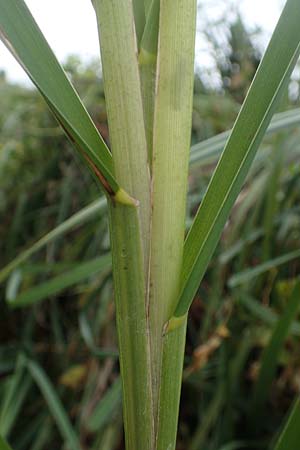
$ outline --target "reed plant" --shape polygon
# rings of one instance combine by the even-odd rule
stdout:
[[[186,198],[188,177],[194,71],[194,58],[197,0],[92,0],[97,19],[110,137],[110,150],[106,145],[34,20],[23,0],[0,0],[0,37],[33,81],[107,198],[109,220],[123,399],[124,424],[127,450],[175,450],[187,319],[189,308],[210,261],[228,217],[242,187],[260,144],[288,82],[300,53],[300,0],[288,0],[233,128],[227,140],[218,163],[187,236],[185,232]],[[35,366],[30,368],[37,377]],[[1,276],[6,277],[11,267]]]

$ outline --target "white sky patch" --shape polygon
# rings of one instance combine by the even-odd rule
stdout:
[[[274,29],[285,3],[285,0],[243,0],[241,3],[241,10],[245,18],[247,18],[251,24],[257,24],[270,35]]]
[[[25,0],[28,6],[60,62],[65,61],[67,56],[77,54],[84,62],[95,58],[99,58],[99,52],[97,28],[94,11],[90,0]],[[259,26],[263,29],[262,46],[264,49],[278,19],[284,4],[284,0],[232,0],[238,4],[247,25],[251,27]],[[0,70],[5,70],[12,81],[27,81],[27,76],[14,60],[4,46],[0,42]],[[207,13],[210,17],[225,16],[228,10],[229,0],[199,0],[199,20],[201,20],[201,4],[208,8]],[[200,36],[197,42],[197,55],[202,54],[201,61],[199,57],[198,65],[206,64],[205,48]]]
[[[99,45],[96,20],[91,1],[87,0],[24,0],[60,62],[64,62],[68,55],[77,55],[81,57],[84,62],[99,57]],[[15,61],[3,44],[0,41],[0,70],[3,69],[7,72],[9,78],[15,81],[27,81],[28,77]]]

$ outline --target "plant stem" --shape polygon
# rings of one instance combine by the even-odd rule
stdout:
[[[193,84],[195,28],[196,22],[196,0],[164,0],[160,5],[159,36],[153,137],[153,155],[152,172],[153,176],[150,272],[150,324],[153,396],[158,449],[175,449],[175,442],[185,336],[185,322],[178,330],[163,339],[163,327],[176,305],[179,287],[184,239],[187,179],[190,139]],[[157,421],[162,420],[163,427]]]
[[[102,63],[110,136],[115,174],[123,188],[139,202],[139,206],[125,206],[110,200],[109,206],[114,282],[121,371],[123,386],[123,405],[126,446],[127,450],[153,450],[154,443],[150,359],[149,330],[146,308],[148,276],[150,209],[150,173],[148,165],[147,145],[143,120],[143,110],[138,62],[138,55],[132,4],[131,0],[95,0],[95,6],[99,27]]]
[[[147,155],[147,148],[143,118],[143,109],[140,84],[139,68],[137,58],[137,45],[131,0],[95,0],[95,7],[98,20],[104,83],[110,138],[113,155],[113,161],[116,178],[123,189],[139,201],[139,212],[141,223],[141,229],[144,252],[145,268],[148,269],[150,208],[150,174]]]
[[[182,368],[185,339],[186,321],[172,333],[163,338],[163,326],[175,308],[178,295],[183,250],[185,223],[185,208],[190,139],[193,82],[196,0],[165,0],[160,4],[155,0],[149,5],[146,25],[141,42],[141,50],[139,55],[140,73],[137,58],[137,47],[132,4],[130,0],[96,0],[95,5],[99,26],[104,83],[115,174],[120,186],[140,202],[140,206],[126,206],[110,201],[110,219],[121,370],[123,382],[123,393],[126,445],[128,450],[141,449],[162,450],[175,448]],[[151,205],[152,211],[150,230],[150,184],[147,145],[150,155],[153,146]],[[159,33],[157,65],[156,70],[156,55],[159,17]],[[151,256],[149,260],[149,243],[151,247]],[[143,80],[141,89],[140,74]],[[145,123],[147,128],[146,143]]]
[[[116,311],[121,373],[123,389],[123,406],[126,446],[127,450],[153,450],[154,433],[152,403],[150,360],[148,336],[148,325],[145,310],[145,284],[142,269],[143,265],[142,246],[137,238],[140,234],[138,214],[138,209],[111,204],[109,209],[110,213],[110,220]]]

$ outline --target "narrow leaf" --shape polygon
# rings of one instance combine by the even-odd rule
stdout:
[[[145,27],[140,46],[139,57],[139,63],[142,99],[144,114],[144,120],[146,139],[147,143],[149,166],[151,172],[152,169],[153,139],[153,131],[154,117],[156,82],[157,58],[158,39],[159,29],[159,20],[160,0],[152,0],[151,5],[150,3]]]
[[[295,259],[300,258],[300,249],[296,250],[267,261],[253,268],[251,268],[236,274],[231,277],[228,282],[228,286],[232,288],[248,282],[254,278],[274,268],[287,263]]]
[[[121,379],[119,377],[108,390],[104,396],[99,402],[95,408],[93,412],[86,422],[87,429],[92,432],[99,432],[107,423],[111,422],[115,413],[117,409],[121,409],[122,387]]]
[[[295,403],[289,415],[286,423],[281,434],[280,435],[276,444],[273,450],[293,450],[299,448],[300,436],[300,398],[298,398]]]
[[[50,380],[43,369],[39,366],[36,362],[28,360],[27,365],[29,371],[32,377],[38,386],[46,402],[54,420],[63,438],[72,450],[82,450],[77,436],[73,428],[65,410]]]
[[[145,23],[145,9],[144,4],[142,0],[132,0],[134,16],[137,41],[138,45],[140,41],[144,31]]]
[[[282,14],[265,55],[261,63],[223,153],[198,211],[192,227],[186,240],[184,253],[182,273],[182,286],[178,304],[174,314],[178,318],[186,314],[205,272],[218,241],[231,209],[239,193],[261,141],[283,92],[286,87],[293,69],[298,59],[300,48],[300,10],[298,0],[288,0]],[[170,323],[169,328],[173,328]]]
[[[89,277],[100,271],[110,268],[111,264],[111,255],[109,254],[78,265],[76,267],[69,271],[51,279],[26,291],[21,293],[15,297],[6,299],[10,306],[14,308],[28,306],[34,304],[50,297],[73,285],[78,283],[84,279]]]
[[[14,372],[11,376],[7,389],[5,389],[1,404],[0,417],[0,432],[3,437],[8,437],[11,430],[15,422],[21,407],[32,383],[31,377],[26,372],[26,376],[24,376],[25,364],[25,357],[21,352],[17,358],[16,366]]]
[[[144,58],[152,58],[156,61],[158,39],[159,29],[159,18],[160,4],[160,0],[152,0],[151,7],[150,7],[146,23],[141,42],[140,60]]]
[[[92,166],[101,183],[109,193],[115,193],[120,189],[114,177],[112,159],[109,151],[77,94],[44,37],[23,0],[0,0],[0,37],[4,43],[26,72],[43,96],[57,119],[60,123],[71,140]]]
[[[11,448],[4,439],[0,436],[0,450],[12,450]]]
[[[271,384],[275,374],[279,356],[289,332],[293,321],[299,311],[300,299],[300,282],[298,281],[288,301],[282,316],[276,325],[273,332],[269,343],[263,352],[258,379],[255,385],[251,406],[252,419],[254,423],[258,423],[263,413],[263,406],[267,399]]]
[[[144,5],[146,17],[147,17],[148,14],[152,3],[152,0],[142,0],[144,1]]]
[[[7,265],[0,270],[0,283],[6,279],[13,270],[26,261],[34,254],[49,243],[54,241],[68,232],[84,224],[105,210],[107,206],[106,198],[103,198],[92,203],[70,217],[41,238],[30,247],[22,252],[13,260]]]
[[[190,163],[191,167],[193,164],[202,165],[211,163],[219,157],[231,133],[231,130],[229,130],[207,139],[196,144],[191,147]],[[300,107],[287,111],[275,114],[269,126],[266,131],[266,135],[270,135],[282,130],[283,130],[300,125]]]
[[[55,240],[61,236],[91,220],[107,208],[107,202],[105,196],[101,199],[93,202],[67,219],[41,238],[30,247],[21,253],[7,265],[0,270],[0,283],[4,281],[14,269],[27,260],[34,254],[49,243]],[[204,165],[213,161],[219,155],[227,140],[230,132],[226,132],[226,136],[222,134],[217,136],[215,145],[212,141],[216,138],[211,138],[197,144],[191,148],[190,165],[199,164]],[[271,134],[290,127],[300,124],[300,109],[294,109],[294,110],[276,114],[269,127],[267,133]],[[233,256],[225,254],[221,256],[221,264],[225,263],[227,258]]]
[[[278,315],[269,307],[264,306],[261,302],[247,295],[243,295],[243,296],[239,298],[239,303],[247,309],[251,315],[258,319],[267,325],[272,327],[276,326],[280,319]],[[300,324],[298,321],[294,321],[291,326],[290,332],[295,336],[300,337]]]
[[[219,449],[220,450],[240,450],[244,448],[249,448],[254,443],[247,441],[249,442],[241,441],[236,441],[226,444]]]

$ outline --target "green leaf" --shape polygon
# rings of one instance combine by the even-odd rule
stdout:
[[[38,386],[46,402],[54,420],[63,438],[66,442],[71,450],[82,450],[77,436],[73,428],[61,401],[57,395],[55,389],[50,380],[42,368],[35,362],[31,360],[27,360],[27,366],[30,373],[32,377]]]
[[[119,377],[108,390],[104,396],[99,402],[95,408],[93,412],[86,422],[87,429],[92,432],[99,432],[106,424],[111,422],[116,411],[119,407],[121,410],[122,386],[121,380]]]
[[[254,229],[245,236],[240,239],[236,240],[233,245],[222,252],[219,257],[219,261],[221,265],[225,265],[235,257],[246,247],[251,244],[252,244],[260,238],[265,234],[263,227]],[[280,214],[276,215],[273,219],[273,225],[281,225],[287,222],[290,214],[297,214],[297,212],[300,212],[300,207],[285,210]],[[260,182],[255,190],[254,189],[255,199],[256,199],[258,194],[258,190],[261,190],[261,184]],[[246,199],[247,200],[252,198],[248,195]],[[251,193],[253,194],[253,183],[252,185]],[[260,179],[257,176],[255,180]],[[243,208],[245,205],[244,201]],[[264,183],[266,182],[262,180]]]
[[[290,331],[293,320],[295,319],[299,311],[300,299],[300,281],[298,281],[295,286],[282,315],[280,319],[277,323],[272,334],[270,341],[264,351],[262,356],[260,369],[258,379],[255,385],[251,405],[251,416],[253,423],[258,423],[262,416],[263,412],[263,406],[267,399],[271,384],[275,375],[278,359],[284,344],[284,342]]]
[[[70,217],[41,238],[30,247],[21,253],[12,261],[0,270],[0,283],[4,281],[14,269],[15,269],[21,264],[28,260],[32,255],[51,242],[65,234],[69,231],[82,225],[104,211],[108,205],[105,197],[92,203]]]
[[[277,324],[280,319],[278,315],[269,307],[264,306],[261,302],[247,295],[242,295],[239,299],[239,303],[246,308],[248,312],[267,325],[273,327]],[[290,333],[298,337],[300,336],[300,324],[298,321],[294,321],[291,326]]]
[[[300,437],[300,398],[298,398],[295,403],[291,411],[288,416],[286,423],[277,441],[273,450],[295,450],[299,447]]]
[[[136,32],[137,40],[138,45],[140,41],[144,31],[145,23],[145,9],[143,1],[139,0],[132,0],[134,15]]]
[[[27,249],[19,254],[14,260],[0,270],[0,283],[4,281],[13,270],[26,261],[34,254],[49,243],[70,231],[84,224],[98,215],[107,209],[107,204],[106,197],[93,202],[67,219],[52,230]],[[190,165],[199,164],[204,165],[212,161],[217,157],[224,146],[229,135],[228,131],[225,138],[219,134],[217,147],[211,146],[211,142],[214,138],[209,139],[195,145],[191,149]],[[292,126],[299,125],[300,119],[300,109],[296,109],[275,115],[267,131],[271,134],[276,132],[281,129],[285,129]],[[228,254],[221,255],[222,260],[221,263],[226,263],[225,259],[232,256]],[[237,245],[242,245],[240,241]],[[252,240],[252,237],[246,240]]]
[[[207,139],[192,146],[191,148],[190,165],[203,165],[212,163],[219,157],[231,133],[231,130],[229,130]],[[300,122],[300,111],[299,107],[285,112],[275,114],[269,126],[266,131],[266,135],[270,135],[282,130],[292,127],[299,126]]]
[[[213,397],[210,403],[206,409],[204,417],[201,422],[201,426],[199,426],[194,436],[190,445],[190,450],[196,450],[204,448],[206,439],[208,434],[215,423],[220,414],[220,412],[224,404],[225,398],[225,392],[224,385],[223,383],[218,386],[218,388],[215,392]]]
[[[144,2],[145,12],[146,16],[148,15],[152,2],[152,0],[143,0]]]
[[[7,388],[5,390],[1,404],[0,417],[0,432],[3,437],[8,437],[11,430],[14,425],[24,401],[32,384],[32,380],[28,373],[24,376],[25,366],[25,357],[21,352],[17,358],[16,366],[14,372],[11,376]]]
[[[99,257],[87,262],[77,265],[76,267],[69,271],[51,279],[26,291],[21,293],[15,297],[9,297],[6,299],[10,306],[14,308],[28,306],[50,297],[75,284],[76,284],[84,279],[89,277],[100,271],[102,271],[111,267],[111,255],[107,253],[107,255]]]
[[[226,444],[219,449],[220,450],[241,450],[242,448],[246,448],[253,447],[254,443],[252,442],[239,441],[236,441]]]
[[[234,275],[228,280],[228,286],[232,288],[248,282],[254,278],[270,270],[279,266],[287,263],[295,259],[300,257],[300,249],[296,250],[267,261],[262,264],[258,265],[253,268],[248,269],[238,273]]]
[[[212,256],[232,207],[240,191],[247,174],[276,107],[287,84],[300,52],[300,10],[298,0],[288,0],[273,35],[265,55],[261,63],[223,153],[212,178],[207,191],[198,211],[191,229],[186,240],[183,261],[181,291],[172,322],[168,324],[168,330],[176,327],[179,322],[176,318],[184,316],[187,312]]]
[[[52,433],[53,425],[52,421],[47,417],[39,428],[38,432],[35,433],[35,437],[30,448],[30,450],[42,450],[46,448],[47,448],[47,443],[50,441]]]
[[[109,151],[77,94],[44,37],[23,0],[0,0],[0,37],[4,43],[26,72],[43,96],[57,119],[60,123],[71,140],[80,152],[88,161],[102,185],[110,194],[114,194],[120,189],[114,177],[112,158]]]
[[[160,0],[152,0],[151,7],[150,7],[146,23],[141,42],[141,50],[139,58],[140,62],[144,58],[148,58],[152,59],[156,62],[159,27],[159,20],[160,4]]]
[[[99,358],[105,358],[110,356],[111,357],[117,358],[119,355],[118,351],[110,349],[99,348],[96,344],[94,338],[90,322],[83,310],[79,316],[79,326],[82,337],[87,347],[91,352],[95,356]]]
[[[0,436],[0,450],[12,450],[11,448],[4,439]]]

